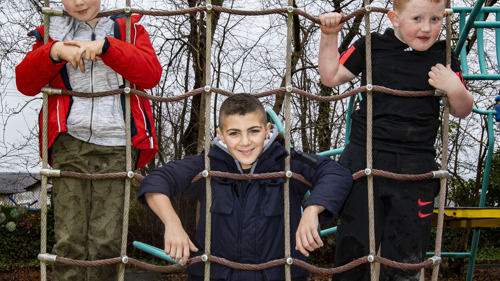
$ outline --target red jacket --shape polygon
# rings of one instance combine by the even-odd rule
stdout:
[[[134,25],[140,19],[141,15],[133,15],[132,20],[131,36],[134,45],[125,42],[126,23],[125,18],[113,17],[120,30],[120,34],[115,34],[116,38],[106,37],[110,45],[105,54],[101,55],[103,62],[126,79],[131,82],[131,87],[142,91],[155,87],[161,79],[162,68],[158,60],[146,30],[140,25]],[[60,71],[66,66],[66,61],[59,63],[54,63],[49,55],[51,47],[56,41],[50,39],[48,44],[43,43],[44,28],[42,26],[31,32],[29,36],[35,36],[37,40],[33,47],[20,64],[16,66],[16,82],[18,90],[25,95],[32,96],[39,94],[42,87],[48,85],[54,88],[67,89],[64,79]],[[136,168],[140,168],[153,159],[158,149],[151,106],[148,99],[131,94],[132,136],[132,143],[139,153]],[[49,159],[51,159],[51,147],[59,134],[67,131],[66,122],[72,102],[72,97],[65,95],[50,95],[49,100],[48,135]],[[40,114],[40,129],[39,138],[41,155],[42,153],[42,114]]]

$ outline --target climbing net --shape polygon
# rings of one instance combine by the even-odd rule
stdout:
[[[246,264],[236,263],[210,254],[211,228],[211,216],[210,212],[212,195],[210,180],[206,180],[206,213],[205,254],[188,260],[187,265],[201,262],[205,262],[205,280],[209,280],[211,263],[213,262],[237,269],[258,270],[285,265],[285,279],[291,281],[291,266],[296,265],[318,274],[329,275],[339,273],[365,263],[370,263],[371,280],[376,280],[376,267],[377,263],[405,270],[416,270],[433,266],[432,280],[437,280],[439,271],[444,214],[445,196],[440,196],[435,249],[435,255],[427,260],[417,264],[401,263],[384,258],[376,254],[374,226],[373,176],[380,176],[400,180],[418,180],[440,178],[440,195],[445,194],[447,173],[446,169],[447,165],[449,110],[445,93],[434,91],[423,91],[415,92],[394,90],[372,84],[371,59],[371,36],[366,36],[366,81],[366,85],[336,96],[320,97],[291,86],[292,22],[292,15],[297,14],[319,25],[318,19],[293,6],[293,1],[289,0],[289,7],[257,11],[248,11],[231,9],[211,4],[211,0],[207,0],[205,5],[177,11],[150,11],[131,8],[130,0],[126,0],[126,8],[102,12],[97,16],[107,16],[119,14],[125,14],[127,18],[126,41],[130,43],[130,17],[132,13],[162,17],[205,12],[207,24],[205,74],[205,86],[175,97],[157,97],[131,88],[128,81],[124,89],[95,93],[84,93],[46,87],[42,88],[43,98],[43,115],[42,134],[47,136],[48,104],[48,96],[58,94],[90,98],[121,94],[126,96],[125,109],[126,137],[126,171],[106,174],[87,174],[49,169],[47,151],[48,146],[47,138],[43,136],[42,151],[42,202],[47,202],[47,177],[67,177],[92,180],[119,178],[125,178],[125,207],[123,218],[121,256],[109,259],[90,261],[75,260],[46,253],[46,242],[47,206],[42,204],[41,229],[41,252],[39,256],[41,263],[41,278],[46,281],[46,262],[56,262],[69,265],[87,267],[114,264],[121,264],[119,278],[123,281],[125,272],[125,264],[129,263],[142,268],[160,272],[176,272],[185,268],[181,265],[158,266],[142,262],[127,256],[127,236],[131,179],[142,180],[143,176],[132,171],[130,116],[130,95],[138,95],[159,103],[177,102],[199,94],[205,99],[205,120],[210,120],[212,92],[228,96],[234,94],[211,86],[211,70],[212,24],[214,12],[248,16],[275,14],[287,14],[287,41],[285,86],[274,90],[255,94],[256,98],[281,94],[285,94],[285,147],[290,153],[290,105],[291,95],[295,94],[320,102],[332,102],[363,92],[367,93],[367,168],[353,174],[354,179],[367,177],[368,187],[369,233],[370,251],[367,255],[340,267],[330,268],[320,268],[299,260],[291,258],[289,205],[289,182],[292,178],[309,184],[303,177],[290,171],[290,157],[285,159],[285,171],[273,173],[244,175],[210,171],[210,161],[208,154],[211,139],[210,124],[206,124],[204,133],[205,163],[206,170],[192,180],[195,181],[201,178],[220,177],[239,179],[258,179],[282,177],[286,179],[284,189],[285,257],[260,264]],[[442,162],[441,170],[418,175],[397,174],[375,169],[372,165],[372,98],[373,91],[406,97],[442,96],[444,101]],[[341,19],[345,22],[358,15],[364,15],[366,34],[370,34],[370,16],[372,12],[387,13],[387,9],[369,6],[369,0],[364,0],[364,8],[359,9]],[[45,28],[49,29],[49,17],[65,15],[63,11],[53,9],[49,7],[49,1],[45,0],[44,17]],[[450,43],[451,25],[450,16],[453,12],[448,9],[446,18],[447,34],[447,64],[451,59]],[[48,43],[49,36],[45,36],[45,43]]]

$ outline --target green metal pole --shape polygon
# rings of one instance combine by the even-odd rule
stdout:
[[[488,184],[491,167],[492,158],[494,149],[494,143],[493,120],[493,113],[488,113],[488,140],[489,144],[488,146],[488,150],[483,178],[479,207],[484,207]],[[475,265],[477,254],[477,250],[479,241],[480,231],[479,229],[474,229],[472,241],[471,246],[471,257],[469,261],[468,269],[467,274],[466,281],[472,281]]]
[[[475,20],[477,15],[481,9],[485,1],[486,0],[478,0],[471,13],[470,14],[466,24],[460,35],[459,40],[455,49],[455,53],[459,54],[462,49],[463,48],[469,32]]]

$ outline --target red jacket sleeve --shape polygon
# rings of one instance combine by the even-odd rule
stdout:
[[[51,41],[48,45],[38,40],[33,46],[32,50],[28,52],[24,59],[17,65],[15,70],[16,74],[16,82],[17,88],[23,95],[33,96],[40,93],[41,88],[45,86],[50,82],[52,86],[61,88],[63,84],[58,74],[61,68],[65,66],[65,61],[58,63],[53,62],[49,55],[51,47],[56,41]],[[40,31],[43,38],[43,28],[39,28],[38,31]]]
[[[106,53],[101,56],[103,62],[126,79],[140,88],[150,89],[156,86],[161,79],[162,69],[152,45],[147,31],[140,25],[136,25],[135,45],[115,38],[106,37],[110,45]]]

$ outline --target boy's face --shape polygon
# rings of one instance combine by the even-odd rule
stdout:
[[[232,156],[236,158],[240,163],[243,169],[249,169],[259,156],[263,150],[264,142],[268,137],[270,132],[271,123],[262,123],[262,117],[260,113],[256,112],[252,112],[244,115],[230,115],[223,117],[223,127],[217,129],[217,133],[223,143],[227,145],[228,149]]]
[[[411,0],[401,11],[390,11],[388,14],[389,18],[396,30],[396,36],[403,41],[409,46],[415,50],[420,51],[424,51],[428,49],[436,42],[442,27],[445,10],[445,5],[444,1],[437,3],[432,2],[428,0]]]
[[[89,22],[95,19],[97,15],[100,11],[101,0],[61,0],[64,6],[69,15],[81,21]]]

